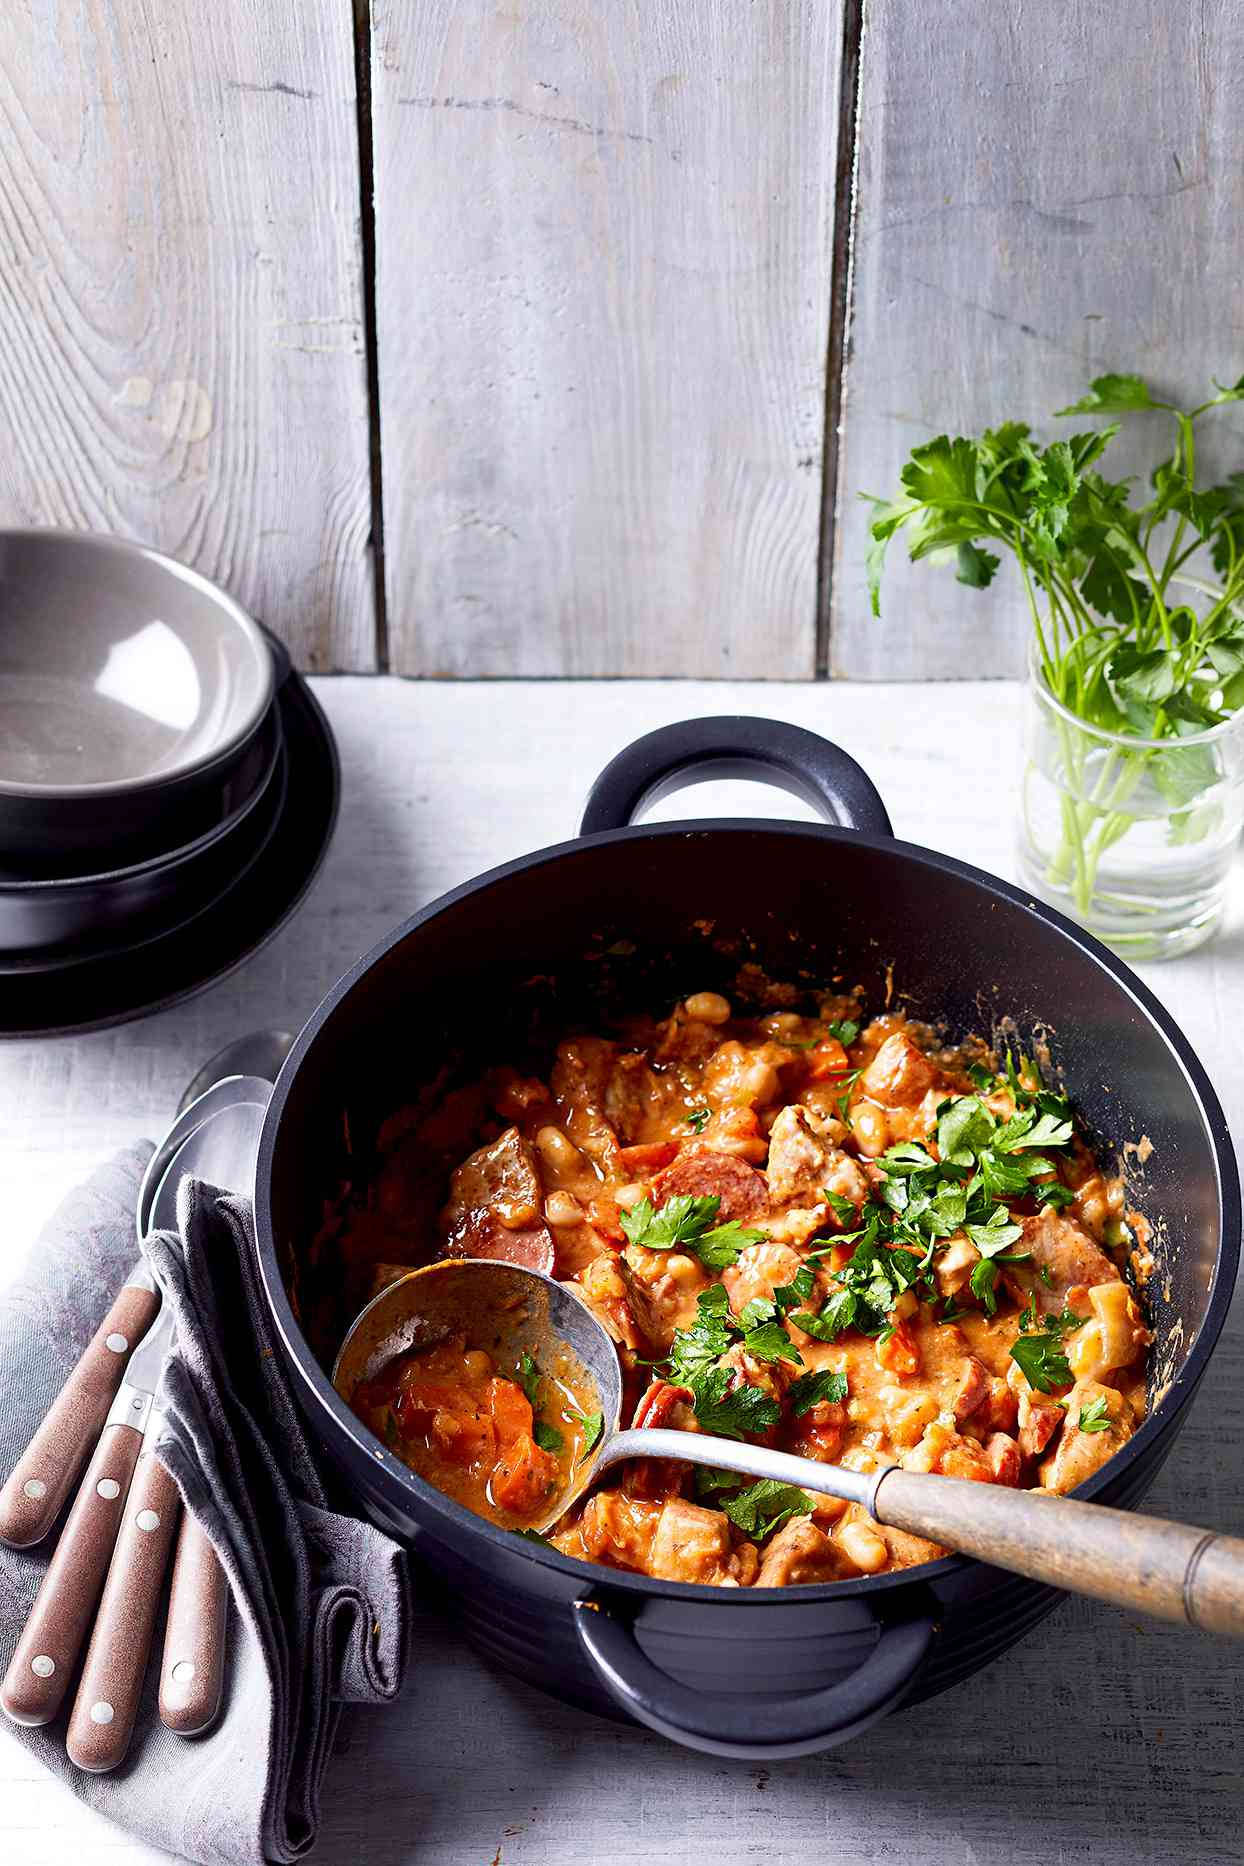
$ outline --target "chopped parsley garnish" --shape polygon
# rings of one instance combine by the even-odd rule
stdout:
[[[838,1220],[843,1223],[854,1222],[857,1215],[857,1208],[849,1198],[826,1188],[821,1188],[822,1196]]]
[[[802,1356],[792,1341],[781,1321],[776,1318],[754,1323],[744,1332],[743,1343],[745,1352],[757,1359],[767,1362],[786,1361],[799,1365],[803,1364]]]
[[[879,1336],[886,1327],[889,1313],[898,1295],[922,1277],[921,1261],[908,1247],[888,1245],[878,1237],[880,1213],[872,1207],[863,1229],[839,1242],[858,1238],[851,1261],[839,1271],[829,1273],[837,1285],[817,1314],[802,1309],[791,1316],[792,1322],[817,1340],[833,1341],[845,1328],[852,1327],[869,1336]]]
[[[692,1247],[705,1267],[712,1269],[723,1269],[736,1263],[741,1252],[749,1246],[763,1240],[765,1232],[745,1227],[737,1220],[731,1220],[708,1231],[696,1240]]]
[[[564,1439],[561,1431],[542,1420],[534,1422],[533,1435],[536,1445],[544,1451],[556,1454],[564,1448]]]
[[[1044,1329],[1060,1336],[1081,1326],[1088,1318],[1065,1306],[1061,1313],[1044,1315],[1041,1319]]]
[[[742,1226],[736,1219],[715,1226],[721,1200],[716,1196],[676,1195],[655,1211],[647,1196],[619,1217],[629,1243],[653,1250],[676,1250],[695,1253],[708,1269],[723,1269],[735,1263],[743,1249],[765,1237],[763,1232]]]
[[[711,1499],[713,1506],[723,1511],[741,1532],[754,1540],[762,1541],[795,1515],[810,1514],[813,1507],[811,1500],[796,1486],[770,1479],[760,1480],[741,1488],[746,1481],[736,1473],[703,1468],[696,1473],[696,1493],[702,1499]]]
[[[855,1041],[859,1034],[860,1026],[857,1021],[850,1019],[830,1021],[827,1025],[828,1034],[842,1044],[844,1048],[848,1048]]]
[[[686,1124],[697,1134],[701,1133],[711,1117],[711,1109],[707,1107],[702,1107],[691,1112],[687,1117]]]
[[[554,1547],[547,1536],[532,1529],[524,1528],[518,1528],[510,1531],[510,1533],[547,1548]]]
[[[771,1363],[781,1360],[802,1366],[802,1358],[782,1323],[777,1302],[760,1297],[747,1304],[739,1317],[733,1316],[725,1286],[715,1282],[698,1297],[696,1320],[690,1329],[675,1331],[669,1362],[669,1380],[690,1390],[696,1415],[706,1430],[737,1438],[749,1432],[763,1432],[780,1417],[781,1405],[759,1389],[744,1382],[732,1387],[737,1371],[717,1364],[736,1343],[755,1360]]]
[[[1055,1389],[1073,1384],[1069,1362],[1062,1348],[1060,1336],[1054,1333],[1022,1334],[1011,1348],[1010,1354],[1020,1367],[1032,1389],[1051,1394]]]
[[[1091,1434],[1109,1430],[1113,1423],[1106,1398],[1100,1396],[1080,1410],[1077,1422],[1079,1431]]]
[[[737,1327],[731,1314],[728,1294],[723,1284],[715,1283],[701,1293],[697,1301],[696,1319],[691,1329],[675,1331],[670,1359],[672,1381],[695,1391],[696,1384],[730,1348]]]
[[[536,1363],[530,1354],[524,1350],[520,1359],[517,1382],[534,1409],[539,1406],[542,1377]]]
[[[603,1428],[603,1416],[600,1412],[586,1413],[575,1412],[571,1415],[579,1424],[582,1434],[582,1449],[584,1454],[591,1450],[600,1438]]]
[[[692,1388],[696,1416],[706,1431],[728,1438],[742,1438],[748,1434],[760,1434],[779,1421],[781,1405],[760,1389],[744,1382],[732,1387],[734,1372],[731,1368],[715,1366],[701,1374]]]
[[[847,1398],[848,1382],[846,1374],[829,1370],[805,1373],[792,1383],[787,1396],[790,1402],[793,1416],[800,1418],[821,1402],[840,1404]]]

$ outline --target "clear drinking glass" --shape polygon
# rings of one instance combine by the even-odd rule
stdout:
[[[1144,739],[1092,727],[1062,706],[1034,667],[1029,676],[1018,856],[1021,881],[1043,900],[1067,913],[1128,959],[1158,959],[1186,952],[1211,937],[1221,920],[1230,872],[1244,822],[1244,712],[1211,729],[1176,738]]]

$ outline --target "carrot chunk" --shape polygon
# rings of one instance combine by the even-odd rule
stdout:
[[[531,1404],[518,1386],[511,1380],[495,1377],[488,1382],[487,1401],[500,1446],[506,1448],[524,1436],[531,1436],[533,1429],[533,1410]]]
[[[530,1434],[523,1434],[509,1446],[494,1469],[491,1488],[494,1500],[503,1508],[519,1516],[531,1515],[536,1512],[556,1481],[558,1472],[557,1459],[537,1446]]]

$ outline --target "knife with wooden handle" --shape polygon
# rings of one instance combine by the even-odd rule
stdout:
[[[106,1420],[134,1348],[148,1330],[160,1304],[146,1266],[138,1264],[120,1292],[0,1492],[0,1541],[20,1549],[39,1542],[51,1530]]]
[[[59,1710],[103,1586],[140,1449],[145,1412],[134,1424],[114,1422],[119,1408],[129,1412],[129,1388],[123,1387],[100,1439],[24,1627],[0,1689],[0,1706],[11,1719],[23,1725],[42,1725],[52,1720]]]
[[[156,1456],[150,1434],[135,1471],[67,1730],[66,1750],[72,1763],[84,1771],[103,1772],[117,1767],[127,1753],[143,1686],[155,1623],[181,1504],[176,1485]]]
[[[166,1727],[181,1736],[199,1735],[214,1722],[220,1708],[223,1685],[228,1592],[224,1573],[211,1544],[198,1522],[187,1512],[183,1514],[173,1572],[160,1678],[159,1715]]]

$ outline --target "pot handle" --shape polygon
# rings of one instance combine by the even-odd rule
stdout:
[[[620,1613],[605,1593],[595,1593],[574,1602],[576,1631],[583,1651],[608,1694],[631,1717],[669,1739],[702,1752],[736,1758],[762,1760],[806,1754],[832,1747],[861,1732],[900,1702],[913,1685],[925,1661],[937,1629],[931,1598],[920,1592],[908,1611],[883,1618],[878,1642],[862,1665],[834,1686],[799,1696],[738,1698],[707,1694],[675,1681],[642,1652],[626,1609]]]
[[[820,812],[827,822],[875,836],[893,836],[892,826],[881,796],[861,766],[844,750],[808,730],[783,721],[747,716],[696,718],[657,729],[633,742],[610,761],[592,786],[579,832],[584,835],[625,827],[646,805],[686,785],[727,777],[760,777],[801,798]]]

